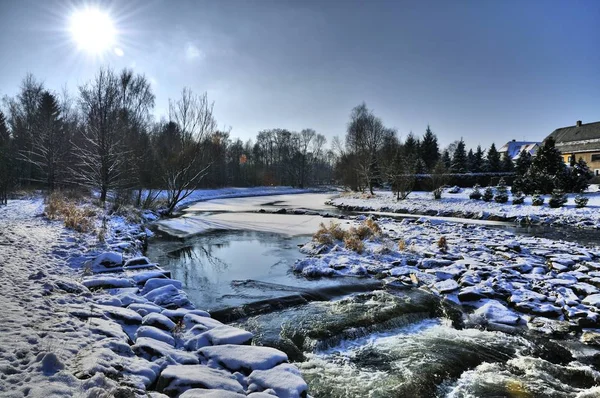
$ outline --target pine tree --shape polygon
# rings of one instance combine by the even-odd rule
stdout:
[[[473,161],[470,166],[470,171],[473,173],[480,173],[484,171],[485,167],[485,163],[484,154],[482,149],[480,145],[478,145],[476,151],[474,155]]]
[[[503,156],[501,168],[503,172],[513,172],[515,168],[515,166],[512,160],[508,155],[506,152]]]
[[[415,138],[414,133],[410,132],[407,137],[404,143],[403,148],[405,157],[414,161],[419,157],[419,153],[420,145],[419,140]]]
[[[574,200],[577,208],[582,208],[586,206],[589,200],[589,198],[584,196],[581,194],[580,194],[576,196]]]
[[[566,167],[561,154],[555,147],[555,140],[550,136],[538,150],[536,156],[533,160],[531,167],[533,177],[535,181],[536,187],[542,194],[546,194],[550,193],[556,188],[560,188],[559,183],[562,178],[564,182],[565,169]]]
[[[450,169],[452,165],[452,161],[449,154],[448,150],[444,150],[441,161],[444,165],[446,169]]]
[[[490,202],[493,199],[494,195],[493,189],[491,187],[487,187],[484,191],[482,198],[482,200],[486,202]]]
[[[461,140],[459,141],[453,156],[452,161],[451,171],[454,173],[467,173],[467,156],[465,148],[465,144],[461,137]]]
[[[556,189],[554,190],[553,190],[551,198],[549,200],[549,206],[552,208],[558,208],[563,206],[567,201],[567,197],[561,189]]]
[[[469,194],[469,198],[475,200],[480,200],[482,196],[480,189],[481,188],[479,184],[475,184],[475,185],[472,190],[473,191]]]
[[[419,147],[421,160],[422,158],[424,162],[428,171],[431,171],[434,167],[437,162],[440,158],[440,154],[436,135],[432,132],[429,125],[428,125],[425,133]]]
[[[472,149],[469,149],[469,151],[467,154],[467,163],[468,171],[471,172],[472,172],[473,165],[475,161],[475,157],[474,153]]]
[[[522,204],[524,203],[525,195],[520,191],[514,191],[512,195],[512,204],[515,205]]]
[[[523,176],[526,174],[530,167],[532,163],[532,158],[531,154],[527,151],[526,150],[522,150],[519,156],[516,161],[515,168],[516,174],[519,176]]]
[[[544,198],[539,191],[536,191],[532,198],[532,205],[535,206],[541,206],[543,205],[545,200]]]
[[[585,191],[589,186],[589,180],[593,178],[593,174],[589,168],[586,162],[580,157],[579,159],[571,169],[571,175],[570,192],[580,193]]]
[[[496,148],[494,143],[493,143],[488,151],[487,156],[486,166],[488,172],[498,172],[502,170],[501,164],[501,160],[500,155]]]
[[[425,174],[429,171],[427,168],[426,162],[421,158],[419,158],[414,161],[413,168],[415,174]]]
[[[496,190],[496,194],[494,198],[494,200],[498,203],[506,203],[508,200],[508,192],[506,184],[504,178],[501,178],[499,182]]]

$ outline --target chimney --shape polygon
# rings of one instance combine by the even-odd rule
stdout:
[[[582,123],[581,119],[580,121],[579,119],[576,123],[576,124],[577,127],[581,127]]]

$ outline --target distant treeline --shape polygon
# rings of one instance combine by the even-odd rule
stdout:
[[[30,74],[25,77],[16,96],[3,98],[3,109],[0,114],[0,197],[4,201],[9,190],[18,187],[36,187],[49,189],[83,187],[99,192],[101,201],[105,201],[108,193],[131,197],[140,207],[157,197],[151,190],[167,190],[171,209],[194,189],[206,187],[274,185],[308,186],[332,182],[336,155],[325,147],[326,138],[309,128],[295,133],[282,128],[260,131],[255,140],[241,141],[230,136],[230,130],[218,129],[213,113],[213,106],[206,94],[196,95],[186,88],[179,99],[169,101],[169,114],[158,122],[152,119],[155,97],[147,77],[126,69],[119,73],[102,68],[91,81],[81,86],[74,95],[64,90],[60,94],[52,91]]]

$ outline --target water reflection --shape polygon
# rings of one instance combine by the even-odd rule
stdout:
[[[305,289],[336,284],[336,280],[322,280],[308,281],[295,275],[291,270],[292,263],[303,256],[296,248],[311,238],[305,236],[291,237],[277,234],[246,231],[219,231],[184,240],[158,238],[150,245],[146,256],[172,272],[173,278],[181,281],[192,302],[199,308],[211,310],[242,305],[250,302],[288,295]]]

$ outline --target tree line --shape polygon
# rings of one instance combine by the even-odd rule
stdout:
[[[23,80],[18,93],[13,97],[5,97],[0,115],[0,203],[6,202],[9,191],[17,187],[31,187],[52,190],[60,188],[85,187],[97,192],[102,203],[109,195],[134,202],[136,206],[149,206],[163,191],[167,193],[168,211],[172,211],[178,203],[198,188],[230,186],[281,185],[305,186],[331,183],[336,156],[326,148],[326,138],[312,129],[295,132],[284,129],[272,129],[259,132],[255,140],[244,141],[231,137],[231,129],[219,129],[213,113],[213,104],[205,93],[199,95],[184,87],[179,98],[169,101],[168,114],[155,122],[153,115],[155,96],[145,76],[128,69],[116,72],[111,69],[101,69],[92,80],[79,87],[76,96],[66,91],[54,92],[29,73]]]
[[[467,150],[463,139],[454,142],[441,151],[435,134],[428,125],[422,138],[410,132],[402,142],[396,130],[385,126],[382,120],[363,103],[352,110],[344,144],[338,139],[333,141],[337,145],[339,156],[336,166],[336,177],[345,185],[355,190],[369,190],[372,194],[374,187],[389,184],[398,194],[398,200],[411,191],[418,177],[427,177],[431,180],[430,189],[434,191],[447,182],[447,174],[484,173],[512,173],[514,169],[513,161],[507,155],[501,156],[493,143],[486,152],[479,145],[475,150],[471,149]]]

